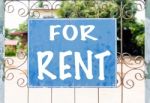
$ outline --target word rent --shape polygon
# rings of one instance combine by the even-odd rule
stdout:
[[[71,50],[61,51],[59,53],[59,67],[58,69],[59,73],[59,77],[53,72],[50,71],[54,68],[48,66],[55,58],[54,54],[55,53],[50,50],[46,51],[39,51],[37,52],[38,64],[38,79],[41,80],[42,80],[47,76],[52,80],[54,80],[58,78],[62,80],[64,80],[70,78],[75,78],[76,80],[80,80],[82,79],[81,75],[81,71],[83,71],[85,74],[86,78],[90,80],[94,78],[93,69],[93,60],[97,60],[100,62],[97,64],[99,68],[94,68],[99,70],[99,75],[98,79],[101,80],[105,80],[105,58],[111,55],[111,52],[108,50],[106,50],[102,52],[94,54],[91,50],[86,50],[85,55],[86,53],[87,58],[86,63],[84,62],[80,52],[76,51],[77,52],[72,52]],[[73,42],[73,41],[77,39],[78,35],[79,36],[81,41],[92,40],[93,42],[99,40],[95,37],[91,35],[93,35],[92,33],[95,28],[95,26],[93,25],[81,25],[78,27],[74,25],[67,25],[63,26],[59,25],[51,25],[49,31],[50,31],[49,38],[50,41],[54,41],[58,38],[56,37],[62,36],[65,40]],[[71,65],[68,64],[64,61],[69,57],[72,57],[70,58],[74,59],[74,75],[72,74],[68,71],[66,70],[70,70],[72,69]],[[72,31],[71,34],[68,34],[69,31]],[[76,29],[79,28],[81,29]],[[58,31],[59,29],[59,33]],[[61,33],[60,31],[61,29]],[[47,59],[44,59],[45,58]]]

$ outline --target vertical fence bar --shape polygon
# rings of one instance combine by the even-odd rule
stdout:
[[[74,88],[74,103],[76,103],[76,88]]]
[[[4,22],[4,1],[2,0],[0,0],[0,103],[4,103],[4,36],[3,32]]]
[[[27,103],[30,103],[30,88],[28,87],[28,84],[27,84]],[[30,0],[28,0],[28,19],[30,19]],[[28,66],[27,66],[27,72],[29,68],[28,68]],[[27,80],[28,80],[28,77],[27,77]],[[30,35],[28,34],[28,35]],[[28,32],[28,31],[27,32]],[[28,65],[28,64],[27,65]]]
[[[53,103],[53,88],[51,88],[51,103]]]
[[[120,41],[121,39],[120,46],[121,46],[120,48],[121,56],[120,54],[121,58],[121,103],[123,103],[124,99],[124,97],[123,99],[124,95],[123,91],[124,93],[123,82],[123,0],[121,0],[120,7],[121,8],[120,11],[121,9],[120,13],[121,11],[120,16],[120,39],[121,37]]]
[[[145,30],[145,59],[147,66],[147,73],[146,84],[145,88],[146,86],[145,95],[145,103],[150,103],[150,97],[149,99],[150,93],[150,47],[149,43],[150,39],[150,11],[149,13],[150,7],[150,0],[147,0],[146,5],[146,15]]]
[[[98,89],[98,96],[97,100],[98,98],[98,103],[99,103],[99,95],[100,97],[99,91],[99,87]]]

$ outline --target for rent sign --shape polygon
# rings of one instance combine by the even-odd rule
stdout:
[[[116,19],[47,19],[38,20],[32,19],[29,20],[28,41],[28,66],[29,86],[32,87],[110,87],[115,86],[116,82],[116,52],[117,54],[116,47]]]

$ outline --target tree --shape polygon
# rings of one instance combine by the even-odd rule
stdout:
[[[11,29],[10,31],[7,27],[5,30],[5,38],[13,40],[14,38],[15,40],[15,36],[11,35],[10,33]]]
[[[6,28],[5,31],[5,37],[12,40],[14,39],[18,39],[19,38],[13,35],[11,35],[12,30],[14,32],[27,32],[28,28],[26,20],[25,22],[24,22],[20,24],[19,23],[19,28],[15,29],[10,29]]]
[[[44,5],[42,0],[39,0],[38,5],[38,7],[42,8]]]
[[[27,52],[27,48],[26,37],[27,39],[26,35],[22,36],[19,36],[11,35],[12,30],[13,32],[27,32],[28,28],[27,23],[27,21],[22,22],[19,26],[19,28],[13,29],[14,30],[6,29],[5,30],[5,38],[7,38],[13,40],[17,40],[21,42],[17,45],[17,51],[19,51],[21,49],[25,51],[26,52]],[[10,49],[6,49],[7,54],[9,55],[10,54],[15,54],[11,52]]]
[[[83,17],[85,18],[98,17],[96,18],[101,17],[110,17],[112,15],[113,11],[115,11],[118,5],[116,5],[118,4],[110,1],[105,2],[90,0],[78,0],[76,1],[63,1],[61,5],[61,7],[58,12],[58,14],[60,17],[67,18],[83,18]],[[109,8],[108,8],[105,6],[109,6]]]
[[[16,29],[16,31],[23,32],[27,32],[28,28],[28,26],[27,21],[22,22],[20,25],[19,23],[19,27],[20,28]]]
[[[58,12],[59,17],[64,18],[108,18],[112,17],[114,18],[118,18],[117,24],[118,28],[118,37],[120,37],[120,27],[121,23],[122,23],[123,27],[122,30],[123,28],[123,48],[124,52],[128,52],[135,55],[143,55],[144,51],[143,52],[144,44],[144,25],[141,23],[137,22],[135,15],[137,10],[136,5],[134,2],[134,0],[123,0],[123,13],[122,18],[123,16],[123,21],[124,22],[120,22],[120,18],[119,17],[121,12],[120,3],[121,0],[116,0],[112,1],[106,0],[76,0],[72,1],[63,1]],[[118,45],[118,47],[118,52],[120,49]],[[132,48],[127,48],[130,47]]]

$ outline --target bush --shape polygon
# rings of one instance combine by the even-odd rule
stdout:
[[[10,56],[8,57],[12,56],[16,56],[16,48],[11,46],[6,46],[5,49],[5,56]]]

